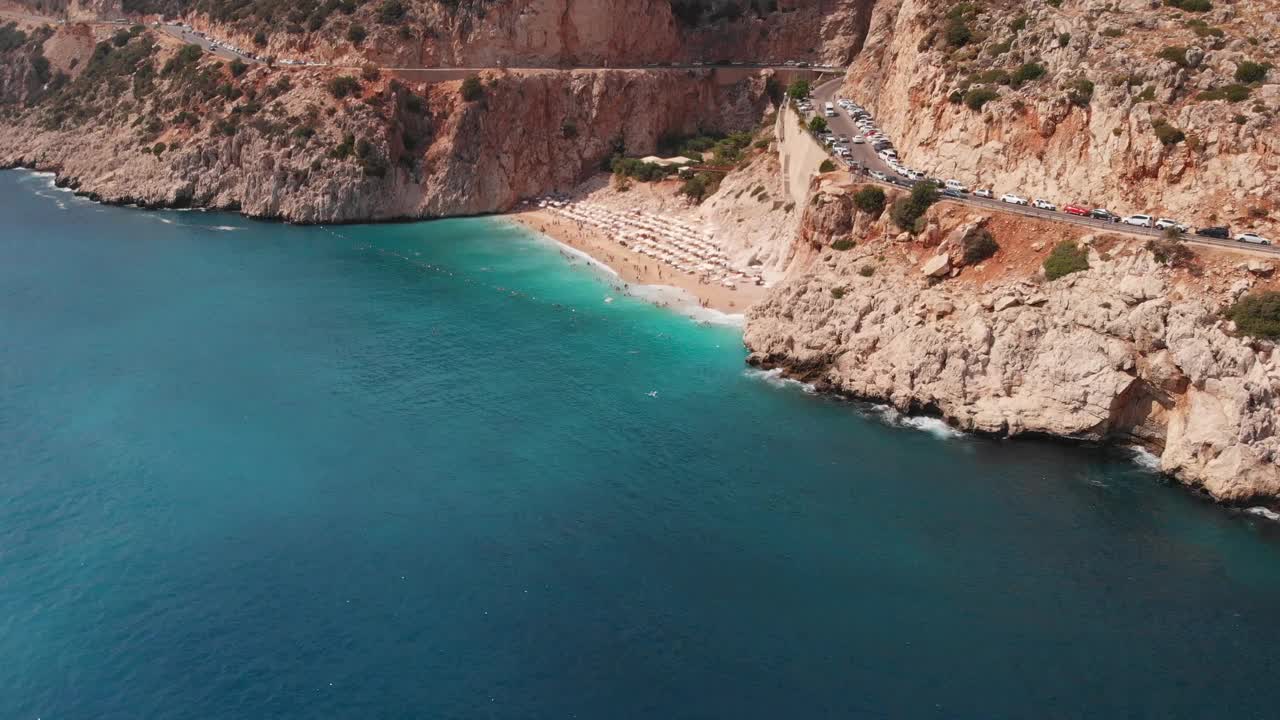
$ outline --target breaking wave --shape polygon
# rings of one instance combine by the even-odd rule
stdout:
[[[783,376],[781,369],[764,370],[749,368],[742,372],[747,377],[759,380],[778,388],[797,388],[808,394],[816,394],[816,389],[814,385]]]

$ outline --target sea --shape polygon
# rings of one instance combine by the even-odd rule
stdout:
[[[531,232],[488,217],[402,224],[296,227],[224,214],[103,207],[56,188],[47,174],[0,172],[0,720],[268,719],[1261,718],[1280,717],[1280,523],[1216,505],[1161,477],[1137,451],[1028,440],[1004,441],[960,435],[939,422],[830,398],[746,365],[741,328],[730,318],[701,317],[636,299],[607,271]]]

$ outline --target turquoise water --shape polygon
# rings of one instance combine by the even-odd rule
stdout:
[[[223,214],[152,212],[97,206],[51,189],[47,177],[0,172],[0,712],[0,718],[786,718],[1275,717],[1280,544],[1274,525],[1201,502],[1116,453],[1042,442],[999,442],[917,430],[744,370],[740,332],[706,325],[619,295],[605,277],[541,241],[489,219],[326,229],[262,224]]]

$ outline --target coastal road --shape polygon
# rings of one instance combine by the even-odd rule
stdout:
[[[1097,230],[1150,238],[1163,237],[1163,231],[1067,214],[1060,211],[1045,210],[1029,206],[1016,205],[966,194],[963,198],[944,197],[944,200],[986,209],[1092,228]],[[1182,237],[1190,244],[1217,247],[1272,256],[1280,255],[1280,247],[1248,244],[1188,234]],[[850,144],[852,160],[861,163],[868,171],[877,170],[905,183],[906,179],[899,176],[878,156],[870,145]],[[842,78],[838,77],[815,87],[812,92],[815,112],[827,102],[835,102],[836,94],[842,83]],[[832,132],[838,135],[854,136],[863,132],[842,109],[837,108],[835,117],[826,119]],[[868,177],[867,182],[893,187],[904,187],[899,183],[881,183]],[[992,190],[997,198],[1003,191]]]

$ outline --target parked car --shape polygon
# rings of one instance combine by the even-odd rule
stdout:
[[[944,184],[946,188],[954,190],[959,193],[967,193],[969,189],[956,179],[947,179]]]
[[[983,189],[978,189],[973,192],[974,196],[989,199],[993,199],[993,194],[990,189],[982,188]]]
[[[1025,206],[1028,205],[1028,200],[1012,193],[1005,193],[1000,199],[1001,202],[1005,203]]]
[[[1090,209],[1083,206],[1073,204],[1069,204],[1063,208],[1064,212],[1076,216],[1090,216]]]
[[[871,177],[882,182],[886,182],[889,180],[888,176],[884,173],[880,171],[876,170],[871,170],[869,174]]]
[[[1164,230],[1172,227],[1180,233],[1184,233],[1188,232],[1189,228],[1188,226],[1172,219],[1164,218],[1160,218],[1155,221],[1154,225],[1155,229]]]
[[[1236,235],[1235,240],[1238,242],[1261,245],[1270,245],[1271,241],[1253,232],[1247,232]]]
[[[955,189],[951,187],[945,187],[941,190],[941,194],[947,197],[956,198],[963,198],[964,196],[960,191]]]
[[[862,136],[855,136],[850,140],[854,144],[863,144],[866,142]]]
[[[1230,239],[1230,234],[1229,227],[1225,226],[1212,226],[1197,229],[1195,235],[1220,239]]]
[[[1103,208],[1095,208],[1090,213],[1090,217],[1100,220],[1110,222],[1120,222],[1120,217]]]
[[[1127,225],[1150,228],[1153,226],[1154,219],[1150,215],[1140,214],[1136,214],[1125,217],[1122,222]]]
[[[1044,210],[1051,211],[1056,211],[1057,209],[1056,205],[1046,200],[1040,199],[1035,199],[1033,202],[1034,207]]]

